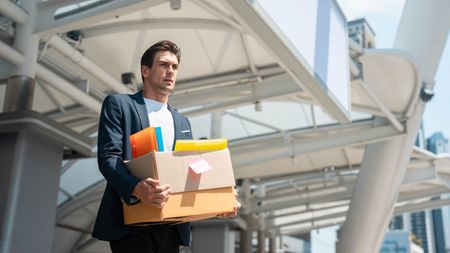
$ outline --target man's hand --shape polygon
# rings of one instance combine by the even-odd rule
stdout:
[[[164,207],[168,199],[171,192],[171,188],[169,184],[161,186],[159,185],[159,181],[151,178],[147,178],[139,182],[134,189],[132,195],[136,197],[141,200],[145,204],[155,207],[160,208]]]
[[[222,214],[217,215],[217,217],[222,218],[232,218],[237,216],[238,211],[241,207],[241,203],[238,200],[238,195],[236,189],[234,189],[234,193],[236,198],[236,202],[232,213],[228,213]]]

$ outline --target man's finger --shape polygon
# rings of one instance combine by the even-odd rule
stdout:
[[[163,191],[170,190],[171,192],[171,188],[170,184],[167,184],[160,186],[163,190]]]
[[[171,188],[169,184],[165,184],[167,185],[159,186],[158,186],[154,188],[159,190],[156,192],[164,192],[169,191],[167,192],[171,193]]]
[[[165,206],[166,202],[153,202],[149,205],[159,208],[163,208]]]
[[[163,198],[154,198],[152,201],[152,203],[156,204],[160,204],[164,202],[165,202]]]
[[[163,192],[163,189],[161,187],[157,187],[153,188],[153,186],[150,190],[149,188],[149,192],[152,193],[159,193]]]
[[[163,192],[159,192],[161,193],[157,193],[153,195],[153,199],[159,199],[163,200],[163,201],[167,199],[168,196],[169,195]]]
[[[158,180],[151,178],[148,178],[144,179],[146,183],[153,186],[154,187],[160,186],[159,185],[159,180]]]
[[[164,201],[167,201],[169,198],[171,192],[169,191],[171,190],[167,191],[166,193],[163,193],[164,199]]]
[[[158,199],[152,198],[154,199],[146,199],[142,201],[145,204],[149,206],[158,207],[156,208],[161,208],[165,206],[166,202],[162,199]]]

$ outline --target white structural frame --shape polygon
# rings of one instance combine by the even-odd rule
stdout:
[[[379,249],[384,231],[392,214],[441,206],[449,204],[449,200],[431,200],[430,197],[450,192],[448,181],[443,180],[450,175],[433,163],[437,158],[413,148],[413,143],[425,104],[417,97],[421,86],[433,87],[434,77],[448,29],[448,21],[435,28],[424,32],[417,44],[430,45],[430,41],[437,36],[438,43],[430,57],[410,44],[410,27],[423,26],[412,21],[406,21],[400,28],[395,47],[409,52],[417,62],[413,96],[404,114],[398,115],[389,108],[371,88],[361,75],[362,70],[355,63],[365,51],[350,41],[350,71],[367,95],[377,106],[377,115],[384,117],[346,123],[349,119],[329,102],[316,94],[314,80],[304,80],[310,70],[298,63],[289,66],[285,61],[292,63],[292,56],[285,50],[279,54],[273,53],[275,47],[284,48],[283,41],[273,37],[273,31],[263,26],[245,1],[226,1],[225,6],[231,16],[207,1],[193,0],[194,4],[216,16],[218,20],[194,18],[167,18],[97,25],[84,29],[87,38],[129,30],[139,31],[153,28],[200,29],[237,33],[240,38],[248,65],[245,70],[236,70],[188,80],[180,80],[171,101],[191,116],[212,112],[211,137],[220,137],[222,116],[226,114],[273,129],[274,133],[232,141],[230,147],[238,177],[243,180],[242,188],[243,214],[253,216],[265,224],[258,227],[259,233],[292,234],[308,232],[315,228],[344,223],[339,242],[338,252],[367,252],[367,244],[374,253]],[[91,11],[76,13],[69,17],[55,20],[55,11],[60,8],[72,4],[70,0],[38,2],[30,1],[31,11],[25,11],[11,1],[0,0],[0,11],[19,24],[16,34],[20,43],[12,46],[0,41],[0,57],[16,66],[19,74],[32,76],[48,84],[74,101],[76,105],[65,108],[59,104],[57,112],[47,112],[55,120],[67,118],[66,126],[92,125],[85,133],[91,133],[95,128],[94,117],[100,113],[101,102],[78,88],[72,83],[37,61],[37,38],[47,42],[47,44],[117,92],[126,93],[131,91],[86,55],[84,55],[56,33],[83,28],[87,25],[104,21],[118,14],[123,15],[166,2],[161,0],[146,1],[142,0],[112,1]],[[306,128],[286,131],[258,121],[226,111],[226,109],[270,99],[292,101],[292,97],[296,100],[313,106],[314,99],[342,123],[326,126],[317,126],[313,115],[314,124]],[[291,159],[304,155],[313,165],[312,153],[332,149],[344,157],[345,165],[338,167],[333,160],[327,167],[315,168],[317,172],[290,174],[280,169],[281,175],[273,175],[263,170],[253,174],[245,174],[246,169],[276,160]],[[99,200],[104,186],[101,181],[93,188],[79,195],[67,193],[70,199],[58,208],[57,226],[82,232],[73,247],[73,252],[82,251],[97,241],[86,239],[93,223],[86,227],[79,227],[64,223],[64,218],[70,217],[73,212]],[[259,66],[250,52],[249,39],[252,35],[257,40],[267,39],[266,49],[277,57],[278,65]],[[441,12],[449,4],[437,1],[433,3],[414,3],[426,9],[427,20],[439,20]],[[428,191],[402,191],[402,187],[410,189],[419,184],[430,187]],[[355,162],[355,150],[367,151],[363,159]],[[377,209],[366,204],[371,197],[378,203],[385,203]],[[309,217],[292,217],[292,220],[278,223],[278,219],[304,215]],[[258,152],[272,152],[270,156],[257,157]],[[250,187],[256,188],[261,196],[252,195]],[[411,15],[420,10],[407,5]],[[380,184],[374,184],[387,176],[391,178]],[[35,31],[29,21],[37,19]],[[354,240],[356,234],[364,234],[358,240]],[[306,87],[298,86],[301,78]],[[67,164],[62,174],[72,165]],[[381,184],[384,191],[377,191]],[[372,218],[367,223],[367,214]],[[412,151],[415,160],[410,159]],[[305,210],[292,210],[301,207]],[[424,67],[424,62],[431,64]]]

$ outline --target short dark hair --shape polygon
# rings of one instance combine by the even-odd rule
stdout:
[[[147,49],[144,53],[141,58],[141,66],[145,65],[151,68],[154,60],[154,58],[157,52],[162,51],[168,51],[176,55],[178,61],[180,64],[181,53],[180,48],[174,43],[168,40],[163,40],[156,43]]]

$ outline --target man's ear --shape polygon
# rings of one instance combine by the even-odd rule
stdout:
[[[144,65],[141,65],[141,74],[144,78],[148,78],[149,76],[149,70],[150,70],[148,66]]]

